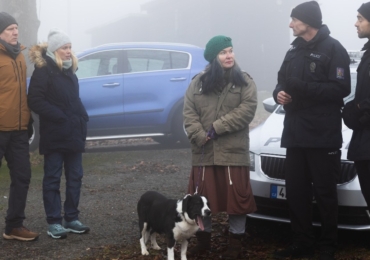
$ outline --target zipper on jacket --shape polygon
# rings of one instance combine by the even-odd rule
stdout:
[[[18,80],[17,75],[16,67],[17,65],[12,62],[13,69],[16,82]]]
[[[22,81],[26,80],[23,78],[23,68],[21,63],[19,60],[19,64],[21,71],[21,73]]]
[[[16,69],[15,74],[17,81],[18,79],[20,92],[19,99],[20,97],[19,102],[19,130],[21,130],[22,122],[21,123],[22,107],[22,88],[21,79],[18,66],[15,59],[15,65]],[[13,66],[14,68],[14,65],[12,61]],[[20,67],[22,67],[21,64]]]

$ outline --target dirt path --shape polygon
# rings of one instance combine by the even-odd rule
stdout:
[[[24,243],[12,241],[0,240],[0,259],[75,259],[85,255],[102,245],[130,243],[138,239],[138,232],[136,206],[137,201],[141,194],[148,190],[159,190],[170,197],[176,198],[184,195],[185,191],[189,169],[190,151],[186,149],[175,149],[170,151],[166,150],[148,151],[135,151],[88,153],[84,154],[84,174],[80,205],[80,220],[90,226],[91,232],[85,235],[70,234],[65,240],[55,240],[48,237],[46,233],[47,226],[43,207],[41,189],[41,173],[33,171],[34,177],[29,192],[26,213],[27,218],[25,224],[29,229],[41,233],[39,240],[35,242]],[[3,220],[6,209],[6,191],[1,191],[0,215]],[[1,220],[0,227],[3,231],[4,225]]]
[[[180,198],[186,194],[186,190],[190,168],[190,160],[191,154],[189,149],[177,147],[173,149],[169,149],[153,144],[132,144],[128,147],[98,148],[91,149],[83,156],[84,168],[84,175],[80,206],[80,220],[91,227],[90,234],[81,235],[71,234],[64,240],[51,239],[46,233],[47,225],[43,208],[41,191],[42,169],[41,165],[33,166],[33,176],[28,198],[26,226],[42,234],[37,242],[27,242],[7,241],[0,239],[0,259],[121,259],[165,259],[166,253],[163,238],[159,238],[159,244],[164,249],[158,252],[150,251],[151,256],[141,256],[138,242],[139,234],[137,221],[136,204],[141,194],[149,190],[156,190],[172,198]],[[248,219],[247,230],[250,236],[245,239],[242,259],[271,259],[271,254],[275,250],[284,246],[289,242],[290,230],[289,225]],[[337,255],[337,259],[344,259],[363,260],[370,259],[369,241],[370,237],[369,233],[351,232],[344,232],[340,231],[340,249]],[[223,230],[228,226],[224,215],[217,215],[214,220],[212,239],[212,252],[195,259],[216,259],[225,248],[226,242],[226,237]],[[0,173],[0,216],[3,220],[6,209],[8,185],[3,169]],[[0,229],[4,230],[4,223],[0,220]],[[178,260],[179,253],[175,253]],[[61,190],[64,191],[64,185]]]

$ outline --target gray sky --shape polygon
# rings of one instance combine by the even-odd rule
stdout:
[[[46,41],[48,32],[51,28],[56,27],[68,33],[72,40],[73,49],[78,52],[91,47],[90,38],[86,31],[94,27],[114,21],[133,13],[141,13],[140,4],[153,0],[105,0],[101,1],[81,0],[37,0],[37,6],[38,14],[41,24],[39,31],[39,42]],[[333,37],[339,40],[346,49],[361,49],[367,40],[358,38],[354,24],[356,22],[357,10],[365,0],[319,0],[323,15],[323,22],[328,25]],[[287,29],[290,20],[287,16]],[[268,19],[261,14],[261,19]],[[268,31],[264,31],[260,33],[268,33]],[[258,26],[258,20],[255,25]],[[117,33],[125,33],[117,31]]]
[[[359,39],[357,35],[357,31],[354,25],[357,20],[357,9],[364,3],[368,2],[370,0],[321,0],[319,1],[322,12],[323,18],[323,22],[328,25],[331,32],[331,36],[339,40],[346,49],[361,49],[368,39]]]
[[[131,13],[141,13],[140,5],[151,0],[104,0],[100,1],[82,0],[37,0],[37,10],[39,19],[41,23],[39,30],[38,37],[39,41],[42,42],[47,41],[47,36],[51,28],[58,28],[64,31],[70,36],[72,43],[72,48],[77,52],[92,47],[90,43],[90,38],[86,31],[97,26],[105,24],[122,18]]]

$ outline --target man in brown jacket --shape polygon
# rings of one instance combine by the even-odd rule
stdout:
[[[30,231],[22,225],[25,218],[25,209],[27,196],[31,175],[31,170],[29,158],[28,125],[30,118],[30,110],[27,105],[26,72],[26,64],[24,55],[20,52],[26,48],[18,44],[18,25],[14,17],[2,11],[0,14],[0,164],[4,156],[10,171],[11,181],[5,231],[3,235],[4,239],[14,239],[24,241],[32,241],[38,238],[39,234]]]

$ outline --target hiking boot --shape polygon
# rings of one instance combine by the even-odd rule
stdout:
[[[221,255],[221,259],[239,259],[240,255],[241,257],[242,244],[242,240],[245,236],[245,234],[234,234],[230,232],[229,234],[227,251],[225,252]]]
[[[205,253],[206,251],[211,249],[211,244],[210,246],[211,238],[211,234],[210,232],[202,231],[198,231],[197,233],[196,231],[197,244],[196,246],[187,251],[187,255],[192,257],[193,256]]]
[[[288,257],[293,258],[310,258],[314,256],[314,251],[312,247],[306,247],[299,245],[293,244],[282,250],[276,251],[273,255],[275,259],[283,259]]]
[[[90,228],[81,223],[79,220],[75,220],[70,222],[66,222],[65,221],[64,226],[68,232],[71,232],[81,234],[86,233],[90,231]]]
[[[68,230],[67,230],[60,224],[50,224],[48,229],[47,234],[53,238],[58,239],[63,239],[67,237]]]
[[[14,240],[12,239],[23,241],[33,241],[38,239],[39,235],[40,234],[31,231],[26,228],[27,227],[22,226],[21,227],[15,228],[14,228],[8,233],[3,233],[3,238],[9,240]]]

